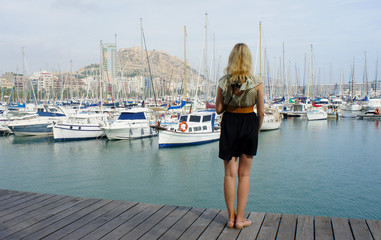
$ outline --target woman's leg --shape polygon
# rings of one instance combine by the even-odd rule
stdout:
[[[238,180],[237,201],[237,212],[236,221],[242,221],[244,217],[243,217],[246,205],[248,199],[249,189],[249,184],[251,167],[253,160],[253,156],[242,154],[239,160],[238,173]]]
[[[229,161],[224,161],[225,172],[224,181],[224,195],[227,208],[228,212],[228,218],[234,220],[235,218],[235,182],[237,174],[237,164],[238,162],[236,157],[234,157]]]

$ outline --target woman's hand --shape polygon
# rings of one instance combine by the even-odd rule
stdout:
[[[223,100],[224,102],[222,91],[223,90],[219,87],[218,86],[217,92],[215,109],[217,114],[221,114],[222,113],[224,109],[224,105]]]

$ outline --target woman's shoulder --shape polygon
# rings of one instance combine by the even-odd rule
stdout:
[[[254,88],[263,83],[263,81],[261,77],[257,75],[250,75],[247,79],[246,81],[241,88],[241,90],[245,90],[249,89]]]
[[[229,84],[229,80],[228,82],[229,78],[230,80],[231,74],[227,74],[223,76],[219,79],[218,84],[218,86],[222,88],[224,91],[225,89]]]

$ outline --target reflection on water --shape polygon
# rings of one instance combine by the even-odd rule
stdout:
[[[13,135],[8,137],[11,139],[12,139],[12,143],[15,144],[33,144],[49,143],[53,143],[54,141],[53,137],[49,136],[17,136]]]

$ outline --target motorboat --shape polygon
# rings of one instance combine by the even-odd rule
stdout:
[[[263,120],[261,128],[261,131],[274,130],[279,129],[281,125],[282,119],[280,113],[276,109],[266,108],[265,110],[265,114]]]
[[[317,108],[311,110],[306,113],[307,117],[307,118],[309,121],[320,120],[326,120],[327,118],[327,112],[324,111],[324,110]]]
[[[180,115],[177,126],[167,130],[159,130],[158,136],[159,136],[158,142],[159,144],[159,148],[174,147],[178,146],[202,144],[219,140],[220,136],[220,130],[215,124],[215,120],[216,114],[214,110],[210,111],[206,110],[193,113]]]
[[[54,140],[58,141],[73,140],[77,140],[94,139],[103,137],[105,132],[100,128],[99,123],[102,122],[107,121],[107,118],[110,117],[109,114],[99,113],[79,113],[70,116],[60,121],[54,122],[53,127],[53,134]]]
[[[157,133],[154,129],[150,127],[148,117],[147,119],[146,113],[150,110],[145,108],[135,108],[122,111],[118,118],[114,121],[110,123],[109,121],[99,123],[100,127],[104,132],[106,136],[109,140],[117,140],[138,138],[151,137],[157,135]]]

